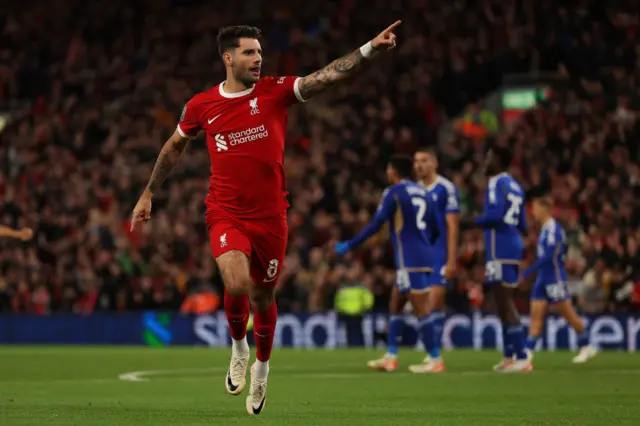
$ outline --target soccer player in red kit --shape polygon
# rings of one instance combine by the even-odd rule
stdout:
[[[246,385],[246,371],[250,356],[246,338],[248,317],[252,308],[254,315],[254,332],[257,350],[256,361],[251,370],[251,382],[246,404],[249,414],[259,414],[264,408],[270,357],[277,317],[274,292],[285,254],[288,233],[286,210],[288,206],[283,160],[288,107],[296,103],[306,101],[361,71],[364,65],[378,53],[395,47],[396,37],[393,31],[401,22],[397,21],[362,47],[305,77],[260,77],[262,58],[259,29],[248,26],[223,27],[217,36],[219,52],[226,67],[226,80],[210,90],[195,95],[185,106],[176,131],[164,145],[158,158],[147,186],[134,209],[131,227],[150,218],[152,196],[179,160],[188,142],[201,131],[205,133],[211,164],[209,192],[206,198],[206,218],[212,251],[225,285],[224,306],[232,338],[232,356],[225,382],[226,391],[234,395],[240,394]]]

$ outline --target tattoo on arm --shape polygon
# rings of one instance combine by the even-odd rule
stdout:
[[[153,169],[151,177],[148,183],[147,188],[152,194],[156,192],[162,183],[174,168],[180,159],[185,149],[189,139],[183,138],[178,139],[173,137],[164,144]]]
[[[347,79],[358,73],[362,69],[365,62],[367,62],[362,55],[359,49],[358,49],[340,58],[335,60],[322,69],[302,78],[299,83],[299,89],[301,97],[306,100]]]

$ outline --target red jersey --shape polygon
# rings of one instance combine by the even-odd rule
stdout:
[[[184,137],[194,138],[201,129],[205,132],[211,164],[211,177],[206,203],[208,210],[220,209],[238,218],[261,218],[279,215],[288,208],[284,164],[284,147],[289,105],[303,101],[298,89],[299,77],[263,77],[251,88],[239,93],[224,92],[223,83],[205,92],[197,94],[185,106],[177,130]]]

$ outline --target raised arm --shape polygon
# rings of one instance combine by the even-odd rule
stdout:
[[[379,52],[393,49],[396,45],[396,35],[392,32],[402,22],[398,20],[369,42],[358,49],[340,58],[335,60],[325,67],[311,74],[300,79],[298,88],[300,96],[305,100],[309,99],[344,81],[360,72],[366,62],[374,58]]]
[[[165,142],[157,159],[148,183],[137,204],[134,209],[131,222],[131,230],[133,230],[138,222],[143,222],[150,219],[151,207],[151,200],[153,195],[159,188],[162,183],[175,167],[178,163],[190,139],[190,138],[183,135],[177,129],[172,136]]]
[[[17,230],[11,228],[0,224],[0,237],[5,237],[19,239],[26,241],[31,239],[33,235],[33,231],[29,228],[25,228]]]

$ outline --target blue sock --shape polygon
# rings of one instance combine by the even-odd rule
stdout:
[[[584,331],[578,335],[578,346],[581,348],[590,345],[590,334],[587,328],[585,327]]]
[[[434,344],[435,340],[434,335],[434,330],[430,315],[426,315],[418,318],[418,325],[421,339],[424,346],[429,355],[434,358],[438,358],[440,356],[439,352],[439,348],[435,349]]]
[[[401,341],[405,323],[404,317],[401,315],[391,315],[388,327],[387,346],[387,352],[394,355],[397,355],[399,349],[399,345]]]
[[[507,332],[507,328],[503,324],[502,328],[503,344],[503,350],[504,358],[507,359],[512,359],[514,354],[513,345],[511,341],[511,337]]]
[[[537,345],[539,340],[540,340],[540,336],[528,336],[525,347],[531,351],[535,351],[535,349]]]
[[[527,358],[525,351],[525,341],[523,329],[522,325],[511,325],[507,327],[507,333],[511,342],[513,346],[513,352],[518,360],[523,360]]]
[[[437,355],[430,354],[431,358],[436,358],[440,356],[440,351],[443,333],[444,324],[445,320],[445,313],[441,310],[435,310],[431,312],[430,317],[433,329],[434,345],[434,351]]]

